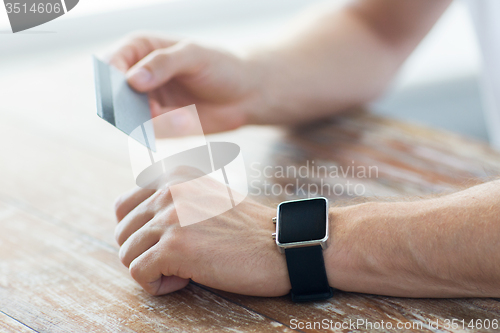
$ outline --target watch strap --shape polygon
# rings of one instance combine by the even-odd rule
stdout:
[[[327,299],[333,296],[333,290],[329,285],[324,262],[322,245],[313,245],[315,246],[299,247],[285,249],[285,253],[291,286],[291,294],[293,302],[300,302],[322,300]]]

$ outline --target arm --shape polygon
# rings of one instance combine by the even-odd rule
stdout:
[[[442,197],[410,202],[370,203],[331,210],[332,228],[332,246],[327,249],[327,269],[331,285],[343,290],[406,297],[500,297],[500,243],[498,239],[500,232],[500,181],[497,180],[470,188],[466,190]]]
[[[297,20],[301,27],[273,48],[261,50],[250,57],[252,61],[259,62],[268,68],[264,93],[272,112],[264,111],[255,115],[255,123],[294,123],[331,114],[347,108],[369,102],[382,93],[401,65],[430,29],[448,6],[451,1],[447,0],[400,1],[388,0],[370,0],[368,1],[356,1],[338,11],[322,7],[315,8]]]
[[[389,0],[364,0],[355,2],[339,10],[321,8],[312,10],[297,21],[300,28],[275,43],[272,48],[261,48],[242,57],[196,44],[148,35],[128,39],[111,57],[110,62],[127,73],[130,83],[136,90],[149,93],[153,116],[191,104],[196,104],[205,133],[227,130],[246,124],[295,124],[316,119],[371,100],[382,92],[402,63],[425,35],[449,4],[451,0],[427,0],[411,1]],[[178,122],[190,122],[187,116]]]
[[[439,198],[411,202],[371,203],[330,209],[330,244],[325,253],[325,261],[330,285],[340,290],[408,297],[500,297],[500,243],[497,238],[500,231],[500,181],[495,181]],[[180,228],[169,187],[190,175],[192,170],[179,169],[170,176],[166,188],[160,191],[137,189],[123,196],[117,201],[116,214],[119,222],[115,232],[120,248],[120,259],[129,268],[132,276],[145,290],[154,295],[164,294],[183,288],[191,280],[214,288],[237,293],[260,296],[280,296],[289,292],[290,284],[284,255],[280,253],[271,237],[274,227],[270,219],[276,214],[276,210],[257,203],[247,198],[235,208],[205,221]],[[226,201],[227,192],[224,185],[216,192],[217,184],[200,178],[199,183],[187,185],[186,193],[195,193],[212,208]],[[200,208],[189,200],[174,203],[195,211]]]

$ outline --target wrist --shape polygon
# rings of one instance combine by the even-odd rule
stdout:
[[[271,88],[272,82],[272,66],[270,62],[270,57],[265,53],[254,53],[249,55],[248,55],[243,59],[249,81],[247,82],[251,82],[253,95],[254,96],[252,105],[247,112],[247,124],[252,125],[266,125],[272,123],[270,116],[276,104],[276,96],[273,96],[274,89]]]
[[[377,266],[376,262],[377,258],[372,255],[367,262],[367,242],[370,243],[370,235],[364,233],[364,227],[368,227],[370,216],[373,216],[381,203],[377,203],[373,202],[345,207],[337,207],[329,209],[329,241],[327,249],[325,251],[325,262],[327,274],[330,285],[334,288],[346,291],[350,291],[365,292],[370,282],[370,275],[377,272],[370,271],[372,265]]]
[[[415,276],[419,274],[417,268],[426,270],[422,262],[414,262],[417,255],[411,242],[416,236],[413,228],[420,217],[419,202],[371,202],[362,204],[339,208],[332,208],[329,215],[330,227],[330,242],[325,254],[325,262],[330,285],[335,288],[346,291],[369,293],[397,296],[402,295],[413,295],[415,291],[415,285],[408,282],[415,280]]]
[[[262,125],[266,125],[270,124],[275,125],[289,125],[297,123],[301,121],[307,121],[310,115],[302,111],[310,108],[310,104],[303,103],[303,99],[300,95],[304,93],[304,86],[299,84],[301,82],[301,78],[297,76],[296,70],[297,66],[281,52],[274,50],[261,50],[251,54],[246,59],[250,73],[256,78],[256,89],[259,102],[259,106],[253,110],[249,119],[251,124]]]
[[[349,251],[348,250],[349,244],[344,240],[350,236],[347,233],[349,221],[347,217],[349,207],[343,207],[339,208],[330,208],[328,217],[329,225],[329,234],[328,245],[325,251],[324,256],[326,270],[330,286],[337,289],[346,290],[346,287],[344,283],[345,277],[348,273],[346,271],[348,260]]]

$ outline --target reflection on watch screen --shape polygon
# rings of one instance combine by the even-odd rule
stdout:
[[[279,226],[279,233],[278,238],[281,244],[287,243],[320,240],[326,237],[327,201],[322,198],[285,203],[280,205],[278,214]]]

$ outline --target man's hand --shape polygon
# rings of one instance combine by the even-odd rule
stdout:
[[[252,113],[257,109],[261,111],[266,108],[261,91],[263,69],[259,66],[227,52],[207,48],[194,43],[172,40],[150,35],[127,38],[122,44],[110,57],[110,63],[127,74],[129,84],[138,91],[148,93],[150,97],[150,105],[153,117],[192,104],[196,104],[205,134],[234,129],[252,121]],[[186,128],[192,120],[187,112],[175,119],[175,124],[163,124],[168,128]]]
[[[127,74],[130,85],[137,90],[149,93],[153,117],[174,109],[196,104],[204,131],[210,133],[234,129],[245,124],[276,124],[295,125],[313,121],[368,102],[381,95],[401,65],[447,7],[451,0],[402,1],[394,0],[372,0],[368,1],[355,1],[339,11],[322,5],[303,17],[301,27],[290,36],[274,41],[267,46],[263,45],[250,52],[244,57],[187,42],[150,35],[141,35],[127,39],[110,57],[110,63]],[[179,135],[183,134],[182,129],[187,128],[192,120],[187,113],[161,128],[179,128]]]
[[[275,210],[257,203],[247,198],[236,207],[223,214],[202,222],[184,227],[180,226],[169,187],[183,182],[184,190],[204,200],[214,207],[227,199],[227,189],[219,183],[205,177],[191,187],[185,180],[193,179],[194,168],[178,169],[169,176],[163,189],[157,190],[136,189],[120,197],[116,204],[116,214],[118,221],[115,234],[118,243],[121,247],[119,254],[123,264],[129,268],[131,276],[150,294],[161,295],[181,289],[188,284],[189,279],[210,287],[236,293],[260,296],[280,296],[289,292],[290,287],[285,258],[278,250],[271,236],[274,226],[271,220],[275,215]],[[187,200],[179,203],[176,198],[176,204],[195,211],[201,209]]]

